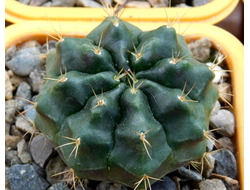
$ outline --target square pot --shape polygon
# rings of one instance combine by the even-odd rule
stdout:
[[[185,32],[185,37],[186,41],[190,41],[204,37],[209,37],[215,49],[221,49],[222,55],[228,55],[226,59],[226,63],[229,69],[233,71],[231,74],[231,78],[233,94],[233,103],[236,126],[236,132],[235,136],[237,149],[236,157],[238,166],[238,173],[240,186],[242,190],[244,189],[244,48],[241,42],[232,35],[224,30],[213,25],[193,23],[191,25],[183,23],[176,27],[176,30],[181,34]],[[40,30],[37,27],[56,37],[55,27],[59,32],[59,22],[55,21],[49,22],[37,21],[35,22],[28,22],[20,23],[9,26],[5,30],[5,47],[6,51],[11,45],[20,45],[25,42],[31,40],[36,40],[41,43],[45,43],[46,38],[44,33]],[[97,22],[60,22],[60,26],[62,35],[70,37],[84,37],[100,23]],[[130,22],[131,24],[135,25],[144,31],[155,29],[167,23],[164,22],[153,23]],[[187,31],[187,27],[189,27]]]
[[[93,20],[98,22],[102,20],[105,13],[102,8],[69,7],[38,7],[26,5],[19,2],[15,0],[5,0],[5,19],[11,23],[15,23],[27,21],[32,21],[36,20],[38,21],[47,20],[46,14],[50,20],[73,21],[93,21]],[[188,22],[188,23],[192,21],[202,23],[207,23],[214,24],[219,22],[228,16],[235,8],[240,0],[229,0],[225,1],[217,0],[213,0],[213,1],[205,5],[197,7],[194,7],[189,11],[190,8],[182,8],[178,7],[166,8],[169,18],[172,22],[176,18],[177,12],[179,16],[185,15],[179,20],[182,22]],[[157,21],[166,22],[167,20],[165,12],[163,8],[126,8],[126,10],[123,14],[121,18],[125,21],[134,21],[155,22]]]

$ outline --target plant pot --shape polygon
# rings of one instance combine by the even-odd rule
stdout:
[[[27,21],[38,20],[40,21],[47,20],[46,14],[50,20],[78,21],[99,21],[103,20],[104,12],[102,8],[88,8],[76,7],[72,8],[68,7],[38,7],[30,6],[22,4],[17,1],[13,0],[5,0],[5,19],[10,22],[15,23]],[[240,0],[229,0],[225,1],[217,0],[213,0],[213,1],[205,5],[198,7],[194,7],[189,12],[189,8],[166,8],[169,17],[172,22],[176,18],[177,14],[181,17],[182,16],[181,22],[188,22],[194,21],[194,22],[215,24],[227,17],[235,8]],[[126,21],[139,21],[152,22],[159,21],[166,22],[167,20],[164,8],[126,8],[126,10],[123,14],[121,18]]]
[[[175,29],[181,34],[185,31],[186,38],[185,36],[186,41],[190,41],[196,39],[206,36],[210,38],[214,48],[220,49],[223,55],[228,55],[226,59],[226,63],[229,69],[234,71],[231,74],[232,89],[234,94],[233,101],[234,111],[236,122],[236,132],[235,136],[237,149],[237,153],[236,155],[238,167],[238,175],[241,189],[244,190],[244,47],[234,36],[224,30],[212,25],[193,23],[189,28],[188,24],[182,24]],[[37,27],[56,37],[55,27],[59,29],[58,21],[47,22],[39,21],[35,22],[28,22],[16,24],[9,26],[5,29],[5,47],[6,51],[11,45],[20,45],[25,42],[31,40],[36,40],[41,43],[45,43],[46,38],[44,33],[37,28]],[[95,22],[61,22],[62,34],[63,36],[80,37],[85,37],[90,31],[96,27],[99,23]],[[130,22],[145,31],[154,29],[165,24],[166,23],[152,23]]]

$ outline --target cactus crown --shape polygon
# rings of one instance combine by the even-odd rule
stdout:
[[[65,37],[63,41],[56,42],[56,50],[50,52],[47,58],[46,73],[46,82],[42,91],[37,98],[35,125],[41,131],[54,143],[63,160],[74,172],[74,177],[116,182],[137,188],[143,188],[142,180],[150,185],[168,173],[191,161],[202,157],[205,151],[206,141],[204,134],[208,129],[210,113],[218,96],[218,90],[212,82],[214,74],[207,66],[193,59],[184,39],[181,35],[177,34],[173,27],[162,26],[154,30],[144,32],[135,26],[124,21],[112,13],[85,38],[73,38]]]

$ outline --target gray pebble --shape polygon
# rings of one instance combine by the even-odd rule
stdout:
[[[10,122],[10,123],[15,121],[16,107],[15,100],[11,99],[13,100],[9,100],[5,101],[5,121]]]
[[[39,42],[38,44],[38,42],[34,40],[29,40],[31,41],[28,41],[22,44],[18,47],[19,50],[29,48],[35,47],[36,49],[37,47],[38,51],[41,46]],[[32,1],[34,0],[30,0]]]
[[[33,92],[35,92],[39,93],[42,89],[44,85],[44,82],[42,74],[43,72],[40,70],[34,69],[36,70],[32,71],[29,75],[30,80],[31,78],[31,85]]]
[[[45,190],[49,185],[47,181],[39,176],[35,170],[30,164],[22,165],[17,164],[9,168],[7,176],[11,187],[14,190],[22,190],[26,189],[33,190]]]
[[[42,135],[36,135],[32,140],[30,146],[30,152],[34,161],[42,168],[43,168],[46,162],[49,158],[53,152],[54,151],[54,147],[52,143],[46,137]]]
[[[46,172],[44,168],[42,168],[34,162],[31,163],[31,164],[34,168],[39,176],[43,178],[46,178]]]
[[[40,54],[40,52],[37,48],[33,47],[29,48],[27,48],[19,50],[13,54],[12,59],[6,62],[6,66],[10,69],[16,74],[20,76],[28,76],[32,70],[40,68],[39,67],[40,59],[38,55]]]
[[[192,3],[193,6],[195,7],[204,5],[212,1],[213,0],[193,0]]]
[[[225,148],[229,150],[233,153],[235,152],[235,148],[231,140],[229,139],[231,138],[226,137],[222,137],[218,139],[219,144],[218,142],[219,148]]]
[[[206,154],[206,161],[204,161],[203,171],[203,175],[205,178],[209,178],[211,174],[213,171],[215,162],[215,158],[210,154],[208,154],[210,153]]]
[[[212,45],[209,38],[208,37],[204,37],[200,39],[195,41],[196,42],[192,42],[188,44],[188,47],[192,53],[193,57],[198,60],[202,62],[206,61],[209,58],[210,54],[210,49]]]
[[[162,179],[165,181],[158,181],[156,182],[151,186],[152,190],[175,190],[177,189],[177,185],[176,184],[172,179],[167,176],[164,176]]]
[[[16,150],[8,150],[6,151],[5,152],[5,165],[9,167],[10,167],[16,164],[22,164],[21,160],[19,159],[18,154]]]
[[[34,120],[36,115],[36,111],[33,104],[29,104],[24,106],[24,111],[27,111],[24,113],[25,117],[26,117],[30,118],[33,122]]]
[[[209,136],[210,136],[212,137],[208,137],[210,138],[206,140],[207,144],[206,142],[206,148],[207,152],[209,152],[213,150],[214,149],[214,145],[218,143],[212,138],[215,138],[215,136],[213,132],[209,132]]]
[[[199,189],[202,190],[227,190],[222,180],[216,179],[207,179],[205,180],[200,182],[199,185]]]
[[[30,0],[19,0],[20,3],[28,5],[30,2]]]
[[[59,7],[73,7],[75,5],[76,1],[77,0],[52,0],[52,6]]]
[[[98,8],[103,7],[101,4],[95,1],[91,0],[77,0],[76,3],[78,6],[89,7],[94,8]]]
[[[227,176],[234,179],[237,175],[237,165],[235,157],[232,153],[232,152],[226,149],[222,149],[224,150],[219,151],[212,155],[216,159],[214,167],[214,172],[217,174]]]
[[[196,171],[188,169],[184,167],[181,167],[178,169],[177,170],[181,176],[191,180],[194,181],[201,181],[202,179],[202,178],[201,174]]]
[[[22,115],[18,115],[17,117],[16,115],[16,120],[15,125],[18,129],[26,133],[27,132],[29,131],[29,133],[32,133],[33,129],[33,126],[30,121],[26,120]]]
[[[64,175],[59,175],[52,177],[51,176],[58,173],[62,172],[66,170],[68,170],[68,168],[66,164],[64,162],[59,155],[55,157],[50,159],[46,167],[46,179],[49,183],[53,184],[59,182],[61,180],[63,180]]]
[[[34,6],[40,6],[49,0],[31,0],[29,5]]]
[[[11,124],[9,122],[5,121],[5,135],[10,135],[10,130]]]
[[[49,51],[52,50],[56,48],[56,45],[57,41],[55,40],[50,40],[48,41]],[[49,53],[47,51],[47,43],[43,44],[40,48],[40,52],[44,54],[45,54]]]
[[[32,159],[30,153],[29,153],[27,144],[25,140],[23,138],[22,140],[18,142],[17,147],[18,156],[22,162],[22,163],[27,164],[27,163],[31,163]]]
[[[25,82],[21,82],[18,88],[17,87],[16,97],[19,97],[23,99],[16,98],[16,100],[15,98],[17,109],[19,110],[23,109],[23,106],[27,104],[28,104],[28,102],[24,100],[21,99],[31,100],[31,88],[29,84]]]
[[[71,189],[66,186],[66,182],[62,181],[61,182],[57,182],[59,183],[51,184],[53,185],[46,190],[69,190]]]
[[[13,45],[7,49],[5,53],[5,61],[8,61],[12,59],[13,54],[17,51],[17,47],[14,45]]]
[[[216,132],[224,136],[229,137],[233,136],[235,132],[235,119],[233,113],[225,109],[220,109],[216,115],[211,115],[210,119],[210,123],[211,127],[215,128],[215,129],[219,128],[219,130],[216,130]]]
[[[217,100],[211,112],[211,116],[214,115],[218,114],[219,110],[221,109],[221,105],[219,101],[220,100]]]

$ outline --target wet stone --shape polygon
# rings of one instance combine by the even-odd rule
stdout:
[[[227,176],[234,179],[237,175],[237,165],[235,157],[232,152],[226,149],[223,149],[223,150],[216,152],[218,153],[213,154],[213,157],[216,159],[214,167],[214,172],[217,174]]]
[[[42,190],[46,189],[49,185],[47,181],[46,183],[46,180],[40,177],[35,170],[30,164],[22,165],[17,164],[9,168],[7,176],[10,184],[11,188],[15,190],[33,189],[38,190]]]

